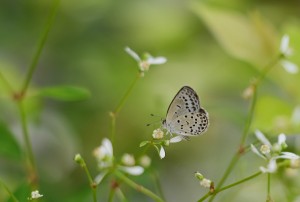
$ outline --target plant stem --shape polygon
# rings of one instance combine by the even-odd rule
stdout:
[[[128,185],[135,189],[136,190],[148,196],[154,200],[155,201],[159,202],[163,202],[165,201],[158,196],[148,189],[144,187],[143,186],[136,183],[127,177],[127,176],[120,172],[116,170],[115,170],[114,174],[120,179]]]
[[[19,201],[10,190],[6,184],[0,179],[0,184],[2,185],[5,190],[9,195],[14,202],[19,202]]]
[[[111,140],[113,146],[114,144],[115,137],[116,131],[116,118],[118,114],[122,108],[124,104],[132,90],[135,85],[140,77],[141,77],[139,73],[135,78],[132,83],[129,87],[124,95],[113,112],[110,113],[111,119],[112,119],[111,126]]]
[[[128,202],[127,198],[125,196],[120,188],[117,188],[116,191],[117,195],[118,195],[122,202]]]
[[[88,168],[83,158],[81,158],[80,166],[83,168],[86,174],[90,184],[90,186],[92,190],[93,196],[93,201],[96,202],[97,202],[97,189],[96,191],[97,185],[92,178]]]
[[[268,202],[271,201],[271,196],[270,192],[271,186],[271,175],[269,172],[267,175],[268,180],[267,181],[267,200]]]
[[[43,34],[42,34],[36,51],[34,55],[28,70],[26,74],[25,80],[24,80],[21,91],[21,95],[23,96],[25,95],[34,72],[36,70],[37,64],[46,41],[50,30],[52,26],[58,9],[60,0],[56,0],[52,12],[51,12],[47,22],[46,27]]]
[[[202,198],[198,200],[198,202],[202,202],[203,201],[210,196],[214,196],[221,192],[238,185],[254,178],[262,174],[262,172],[260,171],[258,172],[257,172],[245,178],[243,178],[243,179],[228,185],[222,188],[217,190],[214,192],[213,193],[209,192],[202,197]]]
[[[164,201],[165,199],[162,188],[158,175],[153,169],[152,171],[152,175],[155,182],[156,188],[159,194],[162,198]]]
[[[4,86],[7,90],[9,93],[13,93],[14,91],[12,87],[6,78],[5,78],[1,72],[0,73],[0,78],[3,82]]]
[[[114,194],[115,194],[115,190],[116,188],[111,187],[110,190],[109,195],[108,202],[113,202]]]
[[[28,167],[29,176],[29,180],[32,187],[34,189],[38,187],[37,171],[36,168],[35,160],[30,139],[27,124],[27,119],[25,110],[23,105],[23,101],[22,100],[17,103],[21,119],[21,123],[22,131],[25,142],[26,153],[28,158],[29,168]]]

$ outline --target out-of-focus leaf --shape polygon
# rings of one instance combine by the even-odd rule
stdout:
[[[21,202],[22,201],[28,201],[28,197],[31,197],[31,193],[30,189],[28,185],[28,183],[22,182],[13,193],[16,198]],[[7,202],[15,202],[11,197]]]
[[[244,60],[255,65],[262,66],[272,59],[277,52],[279,42],[278,42],[276,34],[271,25],[264,20],[262,18],[258,13],[253,13],[248,17],[238,13],[214,9],[207,6],[201,3],[195,3],[191,6],[194,11],[205,23],[223,48],[231,55],[239,59]]]
[[[21,158],[21,150],[18,143],[17,142],[13,135],[6,126],[2,123],[0,123],[0,154],[1,156],[5,156],[10,158],[19,159]]]
[[[258,129],[262,131],[269,131],[273,134],[277,135],[282,132],[287,133],[291,132],[292,128],[292,123],[291,119],[292,117],[293,107],[289,103],[279,99],[275,97],[265,96],[258,99],[256,108],[255,115],[253,122],[253,129]]]
[[[87,89],[79,87],[69,86],[54,86],[56,87],[51,87],[43,88],[39,90],[38,95],[45,97],[48,97],[56,100],[63,101],[75,101],[82,100],[86,99],[90,97],[90,93]]]

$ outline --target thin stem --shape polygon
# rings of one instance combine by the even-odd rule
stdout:
[[[55,4],[51,13],[48,19],[48,21],[46,25],[46,27],[43,34],[42,33],[41,38],[38,44],[37,50],[36,51],[34,55],[28,70],[26,74],[26,76],[21,89],[21,94],[22,96],[26,94],[27,89],[32,78],[33,74],[36,69],[37,65],[39,59],[44,46],[48,36],[50,30],[52,26],[58,9],[60,0],[56,0]]]
[[[213,193],[209,192],[202,197],[202,198],[198,200],[198,202],[202,202],[203,201],[210,196],[215,196],[219,193],[233,187],[250,180],[262,174],[262,172],[260,171],[256,173],[253,173],[255,174],[249,176],[245,178],[243,178],[243,179],[228,185],[220,189],[214,191]]]
[[[9,93],[13,93],[14,91],[12,87],[6,78],[5,78],[1,72],[0,73],[0,78],[3,82],[4,86],[7,90]]]
[[[116,118],[118,114],[122,108],[124,104],[132,90],[139,78],[141,77],[139,73],[135,78],[132,83],[129,87],[124,95],[116,107],[114,111],[110,113],[111,119],[112,117],[111,128],[111,141],[114,146],[115,135],[116,133]]]
[[[29,135],[27,124],[27,119],[25,110],[23,105],[23,101],[20,101],[16,104],[18,104],[18,107],[21,119],[21,123],[22,131],[25,142],[26,153],[29,161],[29,180],[32,186],[32,188],[37,188],[38,184],[37,173],[34,155],[33,153],[32,146]]]
[[[14,202],[19,202],[19,201],[10,190],[6,184],[1,180],[0,179],[0,183],[11,198]]]
[[[109,195],[108,202],[113,202],[114,194],[115,196],[115,191],[116,191],[114,187],[111,187],[110,190]]]
[[[128,202],[127,198],[125,196],[120,188],[117,188],[116,191],[117,195],[118,195],[122,202]]]
[[[152,171],[152,175],[155,182],[155,185],[157,190],[159,194],[162,198],[164,201],[165,199],[162,188],[158,175],[153,169]]]
[[[139,78],[140,78],[140,74],[138,74],[131,84],[122,98],[113,112],[116,116],[122,108],[124,104],[132,90]]]
[[[84,170],[86,174],[90,184],[91,190],[92,188],[93,200],[95,202],[97,202],[97,189],[96,191],[97,185],[92,178],[88,168],[83,158],[81,158],[80,165]]]
[[[163,202],[165,201],[158,196],[148,189],[144,187],[143,186],[136,183],[127,177],[127,176],[120,172],[116,170],[115,170],[114,174],[120,179],[128,185],[132,187],[134,189],[148,196],[154,200],[155,201],[159,202]]]
[[[271,193],[270,189],[271,191],[271,175],[269,172],[267,175],[268,180],[267,181],[267,201],[271,201],[271,196],[270,191]]]
[[[266,75],[271,69],[273,67],[274,67],[283,56],[281,54],[276,57],[267,65],[265,67],[262,71],[258,78],[252,85],[253,94],[250,106],[249,114],[248,114],[240,142],[240,148],[238,153],[234,155],[222,178],[221,179],[216,188],[216,192],[222,186],[233,169],[232,169],[238,161],[240,156],[240,155],[244,153],[244,145],[248,136],[249,132],[252,122],[254,114],[256,104],[257,96],[257,90],[259,85]],[[215,195],[208,201],[211,202],[215,199]]]

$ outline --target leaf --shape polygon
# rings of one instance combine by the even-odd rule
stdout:
[[[262,66],[272,59],[277,52],[278,45],[276,32],[273,30],[272,26],[262,19],[262,18],[258,13],[254,13],[248,17],[238,13],[220,10],[211,8],[201,3],[194,3],[192,6],[193,11],[202,19],[220,44],[231,56],[246,61],[255,65]]]
[[[140,147],[142,147],[148,144],[149,143],[151,142],[149,141],[142,141],[139,146]]]
[[[90,97],[90,92],[86,89],[80,87],[70,86],[57,86],[53,87],[49,87],[40,89],[38,93],[39,96],[48,97],[56,100],[63,101],[75,101],[82,100],[86,99]]]
[[[11,158],[17,159],[21,159],[21,149],[18,143],[14,137],[14,136],[5,125],[6,124],[0,123],[0,154],[1,156],[5,156]]]

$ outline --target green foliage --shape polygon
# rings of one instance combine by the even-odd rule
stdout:
[[[77,101],[86,99],[90,97],[90,93],[87,89],[79,87],[69,86],[56,86],[54,87],[48,87],[39,89],[38,93],[37,94],[42,97],[45,97],[60,101]]]
[[[11,158],[13,159],[20,160],[22,155],[19,143],[16,141],[15,137],[6,126],[4,123],[0,123],[0,139],[1,137],[0,146],[0,155],[3,157]]]

